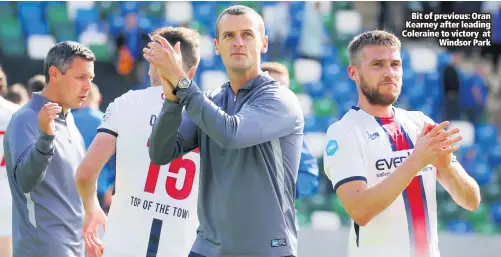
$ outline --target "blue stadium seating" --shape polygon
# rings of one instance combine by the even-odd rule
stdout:
[[[357,93],[356,84],[347,76],[347,58],[346,43],[351,39],[351,35],[337,35],[334,30],[328,33],[336,36],[324,45],[321,60],[321,76],[318,81],[312,81],[297,86],[297,91],[306,94],[315,104],[329,98],[333,106],[326,106],[320,114],[318,108],[305,116],[305,134],[316,132],[325,133],[328,127],[343,116],[351,107],[357,104]],[[411,65],[411,50],[404,44],[401,53],[403,64],[403,89],[398,105],[404,107],[422,111],[436,121],[440,121],[444,95],[442,84],[442,70],[450,62],[451,54],[447,50],[437,53],[437,68],[434,72],[422,73],[416,72]],[[498,142],[499,132],[495,126],[486,122],[475,124],[475,143],[470,146],[463,146],[456,155],[460,161],[464,161],[466,169],[483,189],[500,182],[501,172],[501,142]],[[149,17],[145,7],[151,2],[121,2],[105,17],[100,17],[99,8],[77,9],[75,19],[66,25],[76,29],[76,39],[69,32],[55,37],[59,40],[77,40],[89,25],[94,24],[105,28],[111,42],[125,27],[125,15],[132,12],[138,14],[138,26],[146,32],[150,32],[161,26],[174,25],[165,18],[157,17]],[[53,25],[47,21],[46,8],[52,5],[65,5],[67,2],[22,2],[16,3],[0,2],[0,9],[5,10],[13,7],[13,13],[20,22],[24,40],[33,35],[41,35],[54,34]],[[289,10],[291,25],[280,60],[271,60],[293,63],[299,56],[297,47],[302,36],[304,2],[289,2]],[[215,37],[216,18],[220,11],[235,2],[199,2],[192,2],[193,12],[191,26],[198,26],[201,34]],[[474,230],[475,224],[459,215],[451,215],[442,221],[447,230],[458,233],[469,233]],[[199,81],[203,72],[216,70],[225,71],[220,55],[202,59],[195,78]],[[490,211],[490,219],[501,228],[501,201],[491,203],[490,197],[485,203]],[[473,75],[460,69],[460,79],[462,83],[471,83]],[[5,21],[2,25],[2,33],[13,34],[3,24],[17,24]],[[273,0],[255,4],[261,7],[276,4]],[[296,83],[297,77],[294,70],[289,70],[293,76],[292,80]],[[326,20],[334,21],[335,12],[332,12]],[[149,83],[149,76],[144,73],[144,83]],[[325,110],[333,109],[331,115],[325,115]],[[471,160],[467,158],[469,152],[474,153]],[[459,209],[456,205],[450,212],[454,212]],[[168,5],[164,1],[155,4]],[[268,60],[269,56],[265,55],[263,61]],[[496,198],[495,189],[492,198]],[[447,201],[439,197],[439,201]],[[342,8],[349,8],[347,4]],[[9,17],[0,17],[1,20]]]

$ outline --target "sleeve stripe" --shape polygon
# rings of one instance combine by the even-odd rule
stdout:
[[[367,182],[367,178],[363,176],[354,176],[350,177],[343,179],[335,184],[334,189],[334,191],[335,193],[338,188],[339,187],[344,184],[352,181],[361,180]]]
[[[116,137],[118,137],[118,133],[115,132],[111,130],[104,128],[101,128],[97,129],[98,134],[100,132],[102,132],[107,133]]]

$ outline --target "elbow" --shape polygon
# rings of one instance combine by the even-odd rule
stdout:
[[[363,207],[363,209],[359,209],[348,212],[349,216],[353,219],[354,222],[360,226],[365,226],[372,220],[375,215],[372,214],[367,210],[368,209]]]
[[[19,183],[19,186],[20,188],[23,193],[27,193],[31,192],[32,188],[32,186],[27,183]]]
[[[149,156],[152,163],[156,165],[163,165],[167,164],[169,160],[167,158],[163,158],[163,156],[157,153],[161,152],[159,151],[155,151],[153,147],[152,148],[150,144],[149,151]]]
[[[16,181],[19,186],[19,187],[23,193],[30,193],[33,188],[33,184],[28,182],[28,181],[20,179],[21,178],[16,178]]]
[[[77,168],[76,177],[76,185],[78,189],[81,185],[83,185],[87,183],[91,180],[91,177],[89,173],[84,171],[81,166]]]
[[[463,207],[464,208],[469,211],[476,211],[479,207],[481,202],[481,198],[480,194],[478,194],[465,204]]]
[[[359,215],[355,215],[351,216],[354,222],[360,226],[366,226],[371,220],[373,218],[366,214],[357,214]]]

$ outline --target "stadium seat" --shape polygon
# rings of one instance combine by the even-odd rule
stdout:
[[[49,35],[49,28],[46,22],[44,21],[41,20],[37,21],[32,21],[23,25],[26,37],[28,37],[32,35]]]
[[[409,50],[411,67],[415,72],[420,73],[424,73],[437,71],[438,63],[437,53],[433,50],[428,48],[420,47],[409,48]]]
[[[338,54],[338,58],[340,63],[346,67],[350,64],[349,53],[348,49],[347,47],[343,47],[339,49]]]
[[[216,2],[209,2],[195,1],[197,2],[192,2],[193,8],[193,16],[196,20],[202,24],[206,24],[208,27],[212,27],[215,22],[214,16],[215,17],[217,17],[216,10]]]
[[[342,35],[353,35],[359,33],[362,29],[362,18],[360,13],[356,11],[350,10],[340,10],[335,12],[336,35],[344,34]]]
[[[329,62],[325,61],[322,67],[322,82],[326,84],[331,84],[331,85],[335,84],[339,81],[342,80],[349,79],[347,73],[347,72],[341,64],[334,60],[335,61]]]
[[[317,158],[323,156],[323,153],[325,145],[325,132],[311,132],[309,133],[305,133],[304,137],[304,141],[310,150],[312,155]]]
[[[335,86],[333,89],[333,93],[332,95],[334,100],[339,103],[343,103],[350,100],[355,100],[359,97],[358,96],[356,85],[353,81],[349,80],[343,80],[339,81],[339,80],[335,82]]]
[[[459,128],[461,132],[461,136],[464,138],[458,143],[456,143],[460,146],[468,146],[474,144],[475,140],[475,128],[473,124],[468,121],[462,121],[456,120],[458,121],[452,120],[454,121],[450,121],[449,129],[458,128]]]
[[[451,53],[447,51],[442,51],[438,53],[438,70],[440,71],[448,64],[449,64],[451,57]]]
[[[113,15],[108,18],[109,32],[112,37],[114,37],[118,36],[123,29],[125,25],[125,18],[119,15]]]
[[[68,15],[68,11],[66,5],[59,5],[51,4],[46,7],[46,19],[49,25],[56,24],[58,24],[70,22]]]
[[[313,211],[310,217],[311,221],[311,228],[315,229],[316,230],[320,230],[337,231],[341,228],[342,223],[341,219],[338,214],[328,211]]]
[[[490,164],[494,166],[500,165],[501,167],[501,144],[499,143],[497,144],[489,150],[488,155],[488,159]]]
[[[501,198],[501,187],[499,184],[500,179],[498,178],[496,182],[496,180],[490,181],[492,182],[482,187],[481,188],[482,199],[489,202],[492,202],[496,200],[500,200]]]
[[[11,2],[4,1],[0,2],[0,21],[12,19],[15,19],[15,11],[12,5],[12,2]]]
[[[438,216],[439,218],[448,221],[446,220],[451,220],[459,218],[461,211],[461,207],[456,204],[450,197],[441,200],[437,200]]]
[[[221,71],[217,70],[206,70],[208,71],[204,71],[201,75],[200,84],[201,89],[205,91],[208,90],[212,90],[218,88],[220,88],[224,83],[228,81],[228,79],[225,73]]]
[[[40,2],[21,2],[17,4],[18,11],[18,15],[19,19],[24,22],[28,22],[39,21],[43,19],[43,10]]]
[[[317,99],[322,98],[326,95],[326,91],[322,83],[320,82],[307,82],[309,83],[305,83],[304,86],[305,92],[309,94],[312,98]]]
[[[165,2],[161,2],[155,1],[153,2],[143,2],[141,8],[142,10],[146,16],[156,19],[159,19],[164,18],[165,12]]]
[[[213,39],[207,35],[201,35],[200,40],[200,58],[203,59],[210,59],[214,58],[215,54],[215,48],[214,46]]]
[[[87,29],[81,33],[79,37],[79,42],[85,45],[98,44],[96,45],[107,44],[108,42],[108,35],[104,33],[97,30],[97,26],[94,24],[90,26]]]
[[[313,106],[314,114],[319,117],[332,117],[335,113],[335,107],[332,101],[326,98],[322,98],[324,99],[317,99],[313,100]]]
[[[9,20],[5,20],[0,23],[0,38],[7,41],[10,40],[18,40],[23,38],[23,36],[21,26],[19,20],[13,19]]]
[[[156,25],[154,25],[154,21],[150,18],[145,16],[138,16],[137,25],[139,28],[141,30],[146,33],[150,33],[153,32],[156,27]]]
[[[317,123],[320,129],[320,131],[324,131],[325,132],[328,130],[329,126],[338,121],[339,113],[336,109],[334,112],[335,112],[333,116],[327,116],[323,117],[319,116],[316,116]]]
[[[46,56],[50,49],[54,46],[56,42],[53,36],[49,35],[34,35],[27,38],[28,54],[29,57],[35,60],[44,60]]]
[[[475,211],[472,211],[466,212],[466,217],[468,221],[472,224],[477,224],[475,223],[481,222],[488,219],[489,213],[489,209],[485,202],[484,204],[483,201]]]
[[[54,24],[51,26],[51,30],[56,39],[57,42],[65,41],[69,40],[74,41],[78,40],[77,37],[75,30],[75,26],[71,23],[63,23],[59,24]]]
[[[9,40],[0,37],[0,45],[2,53],[4,56],[13,57],[25,57],[26,55],[26,47],[25,42],[23,38],[12,38]]]
[[[303,115],[308,115],[312,114],[313,104],[313,102],[310,96],[305,94],[298,94],[295,96],[297,96],[299,103],[303,112]]]
[[[302,84],[298,83],[293,77],[290,80],[290,84],[289,86],[290,90],[296,94],[299,94],[304,92],[304,88]]]
[[[447,223],[448,231],[452,233],[454,233],[463,234],[472,232],[473,230],[472,224],[469,222],[457,219],[458,220],[452,220]]]
[[[93,1],[68,1],[67,4],[68,15],[71,20],[73,20],[76,18],[77,10],[80,9],[93,9],[95,5],[95,2]]]
[[[338,109],[339,107],[338,114],[339,116],[336,118],[341,119],[351,108],[352,110],[352,107],[357,105],[357,99],[348,99],[344,101],[339,103],[338,104]]]
[[[498,201],[493,203],[491,206],[490,215],[491,216],[493,221],[496,225],[501,226],[501,202],[498,198]]]
[[[96,1],[95,3],[95,7],[97,8],[99,15],[102,20],[104,20],[110,16],[118,13],[118,6],[117,2],[105,1]]]
[[[331,195],[330,198],[330,205],[331,209],[334,213],[338,214],[343,221],[343,222],[347,219],[349,219],[349,217],[340,200],[336,195]]]
[[[120,11],[122,16],[124,16],[128,14],[129,13],[138,13],[141,7],[142,2],[134,1],[122,1],[124,2],[119,2]]]
[[[475,141],[480,145],[487,148],[495,146],[493,143],[497,142],[498,132],[497,128],[494,125],[490,124],[480,124],[475,126]]]
[[[96,42],[91,42],[88,46],[90,50],[92,50],[96,58],[96,61],[101,62],[109,62],[112,60],[113,56],[112,52],[109,45],[105,43],[100,44]]]
[[[488,185],[491,181],[493,177],[493,172],[491,167],[488,163],[481,161],[480,161],[474,166],[475,168],[473,169],[468,171],[471,176],[475,179],[480,186]]]
[[[322,128],[321,124],[319,124],[316,118],[313,114],[309,114],[311,115],[304,115],[304,133],[319,132],[323,131],[322,130]]]
[[[488,220],[483,220],[482,221],[478,221],[478,222],[473,224],[473,228],[474,232],[478,233],[482,235],[487,235],[492,236],[499,232],[499,230],[496,225],[491,222]]]
[[[191,2],[167,2],[165,17],[169,23],[170,22],[177,24],[188,24],[192,19],[193,12],[193,8]]]
[[[75,20],[76,30],[77,34],[80,34],[87,29],[88,26],[94,24],[98,24],[99,22],[99,14],[97,9],[78,9],[76,12]]]
[[[322,72],[322,68],[320,63],[318,61],[309,59],[296,59],[296,61],[294,61],[294,71],[295,77],[298,82],[302,84],[312,82],[316,82],[321,81]]]

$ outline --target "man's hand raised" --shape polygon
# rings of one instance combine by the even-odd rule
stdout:
[[[459,129],[455,128],[447,131],[445,131],[450,122],[446,121],[434,126],[434,128],[430,130],[431,127],[425,125],[425,126],[419,135],[414,149],[412,155],[412,156],[418,160],[420,165],[424,167],[429,164],[436,164],[439,159],[444,156],[449,155],[459,149],[458,145],[452,145],[462,140],[462,136],[451,137],[459,133]]]
[[[62,110],[62,109],[63,108],[56,103],[47,102],[42,108],[39,112],[38,115],[38,120],[41,131],[48,135],[55,135],[56,131],[55,129],[55,125],[54,121],[59,114]]]

